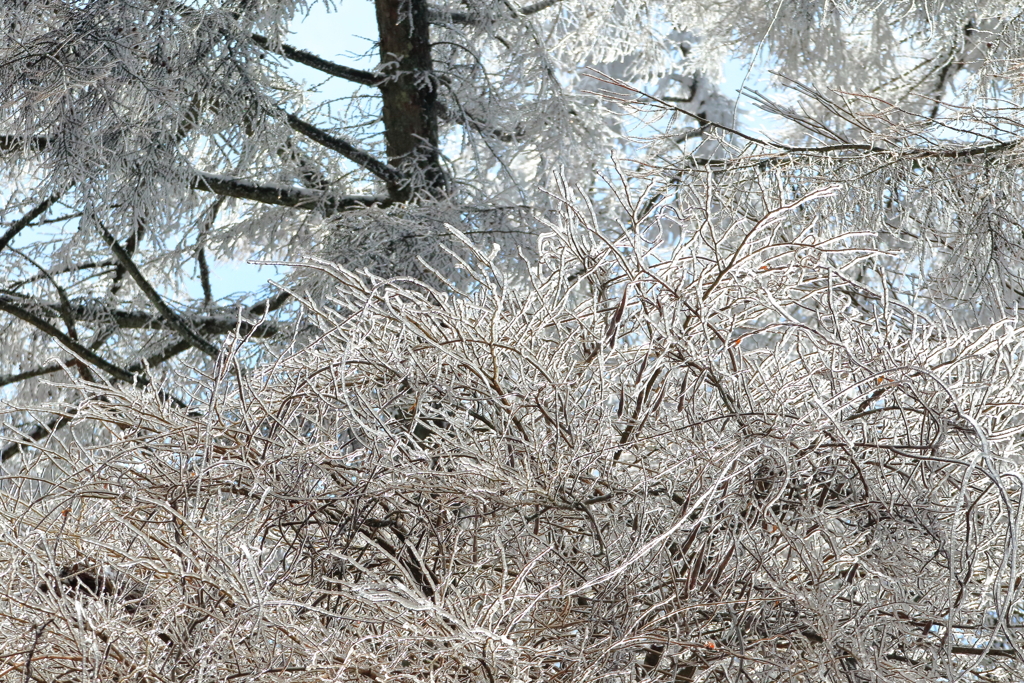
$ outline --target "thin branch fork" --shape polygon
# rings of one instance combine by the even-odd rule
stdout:
[[[144,277],[125,250],[103,226],[99,225],[99,232],[112,251],[115,257],[129,274],[146,297],[160,313],[168,323],[172,327],[199,349],[211,357],[216,358],[219,354],[219,349],[201,337],[174,311],[165,303],[160,295]]]

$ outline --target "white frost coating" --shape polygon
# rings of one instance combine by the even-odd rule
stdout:
[[[396,190],[379,123],[381,94],[371,85],[347,102],[319,102],[280,67],[299,53],[280,44],[299,2],[18,0],[0,4],[0,141],[6,173],[0,221],[0,381],[4,395],[0,521],[0,678],[53,681],[412,681],[703,682],[1020,681],[1023,615],[1018,545],[1022,504],[1024,203],[1020,148],[1024,47],[1015,3],[635,2],[564,0],[543,8],[473,0],[430,7],[433,68],[415,79],[435,84],[445,192],[423,192],[431,168],[407,175]],[[253,255],[306,264],[277,289],[239,302],[183,295],[185,281],[202,278],[207,259]],[[737,128],[717,81],[724,56],[775,69],[790,92],[785,106],[752,93],[749,100],[785,121],[771,141]],[[205,359],[182,343],[181,325],[221,350]]]

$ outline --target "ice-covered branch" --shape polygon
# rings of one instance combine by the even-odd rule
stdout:
[[[22,231],[30,225],[37,218],[42,215],[55,203],[59,200],[59,195],[51,195],[25,214],[11,225],[0,237],[0,252]]]
[[[367,152],[358,148],[350,142],[331,134],[292,114],[287,114],[287,120],[292,129],[319,144],[340,154],[369,171],[382,180],[388,183],[399,183],[402,179],[401,173],[393,167],[377,159]]]
[[[220,351],[209,342],[199,336],[194,329],[163,301],[160,295],[144,276],[132,260],[130,256],[111,234],[100,224],[98,230],[117,260],[128,273],[142,292],[170,327],[174,329],[195,346],[211,357],[216,358]]]
[[[434,7],[430,8],[430,22],[441,24],[470,25],[477,25],[484,21],[484,17],[479,12],[471,12],[451,11],[444,9]],[[542,0],[519,8],[513,8],[514,16],[530,16],[557,4],[563,0]]]
[[[341,65],[322,58],[308,51],[285,44],[275,45],[264,36],[253,33],[252,38],[254,42],[269,51],[327,74],[367,86],[378,86],[381,78],[378,74]]]
[[[106,360],[87,347],[73,339],[53,325],[24,306],[22,299],[13,298],[6,294],[0,294],[0,309],[22,320],[54,340],[81,360],[100,369],[121,381],[147,383],[148,379],[137,373],[130,372]]]
[[[225,196],[248,200],[266,204],[291,207],[308,210],[317,210],[328,216],[350,209],[390,203],[389,197],[377,195],[335,195],[289,185],[259,184],[247,180],[212,174],[199,172],[191,183],[194,189],[206,191]]]

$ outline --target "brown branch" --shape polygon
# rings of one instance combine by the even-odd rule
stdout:
[[[49,363],[49,364],[19,373],[0,376],[0,387],[6,386],[10,384],[59,371],[63,369],[65,365],[58,363]]]
[[[483,17],[477,13],[461,12],[452,12],[432,7],[429,14],[431,23],[448,23],[458,25],[479,25],[484,21]],[[562,0],[541,0],[525,7],[517,9],[509,6],[514,12],[514,16],[522,17],[531,15],[553,6]]]
[[[261,316],[277,310],[285,304],[292,296],[290,292],[282,291],[277,294],[269,298],[255,304],[248,309],[247,314],[253,316]]]
[[[212,289],[210,281],[210,271],[205,254],[205,248],[200,247],[197,252],[196,257],[199,268],[201,284],[203,292],[204,306],[211,306],[213,302],[213,298]]]
[[[72,304],[70,311],[78,322],[89,323],[111,323],[120,329],[145,329],[158,330],[175,329],[162,319],[149,312],[137,310],[108,309],[101,301],[87,301]],[[232,332],[238,327],[237,308],[221,308],[200,316],[179,316],[188,324],[198,331],[217,335]],[[36,310],[37,314],[49,319],[59,318],[61,314],[60,304],[37,300],[30,297],[8,293],[12,301],[18,300],[18,305]],[[278,309],[292,296],[285,291],[269,299],[256,303],[246,311],[246,316],[259,316]],[[241,331],[259,338],[271,337],[278,333],[276,326],[265,324],[257,326],[242,320]]]
[[[308,51],[285,44],[275,45],[267,38],[258,34],[253,34],[252,39],[257,45],[269,51],[327,74],[367,86],[377,86],[381,80],[380,76],[374,73],[337,64],[322,58]]]
[[[349,209],[366,207],[371,205],[386,206],[392,202],[388,197],[377,195],[366,195],[344,196],[326,194],[299,187],[289,186],[258,185],[250,181],[199,172],[191,184],[193,189],[211,192],[215,194],[267,204],[311,210],[318,210],[328,217]]]
[[[202,338],[174,311],[165,303],[160,295],[146,279],[125,250],[103,226],[99,225],[99,232],[112,251],[115,257],[129,274],[146,297],[163,317],[171,327],[177,331],[185,338],[191,341],[193,345],[211,357],[216,358],[219,354],[219,350],[208,341]]]
[[[209,307],[213,305],[213,295],[210,280],[210,270],[206,259],[205,246],[207,237],[226,198],[219,196],[209,209],[209,217],[201,224],[197,243],[198,247],[196,255],[200,273],[200,277],[204,298],[204,306]]]
[[[402,179],[399,171],[393,167],[380,161],[367,152],[359,149],[350,143],[327,132],[289,113],[286,120],[292,129],[313,141],[338,153],[369,171],[382,180],[388,183],[399,183]]]
[[[58,201],[59,195],[54,194],[44,200],[38,205],[12,224],[10,228],[0,237],[0,251],[2,251],[20,232],[26,228],[37,218],[48,210],[52,205]]]
[[[27,261],[39,270],[44,277],[51,285],[57,293],[60,303],[57,309],[65,325],[68,335],[73,339],[78,340],[78,335],[75,324],[75,316],[72,309],[72,305],[66,291],[49,271],[35,260],[20,250],[10,247],[11,251]]]
[[[90,262],[64,267],[50,272],[51,275],[56,275],[68,273],[86,269],[97,268],[106,268],[114,265],[115,261],[110,260],[98,262]],[[47,278],[42,274],[38,274],[10,284],[6,291],[13,291],[27,284],[30,284]]]
[[[1015,659],[1021,659],[1016,651],[1011,649],[991,648],[960,646],[954,646],[950,649],[953,654],[973,655],[979,656],[981,655],[1007,657]]]
[[[782,152],[753,156],[743,156],[732,159],[710,159],[698,157],[688,157],[682,165],[682,169],[722,172],[738,168],[746,168],[755,166],[761,169],[788,161],[798,154],[824,154],[832,152],[851,151],[865,152],[865,154],[846,158],[861,159],[880,154],[895,157],[898,162],[901,158],[916,161],[928,159],[960,159],[999,153],[1009,151],[1019,146],[1023,140],[1018,139],[988,145],[949,147],[935,149],[921,148],[897,148],[885,149],[870,145],[836,145],[817,147],[800,147],[786,148],[781,145],[774,145],[784,150]]]
[[[129,258],[133,258],[143,237],[146,225],[142,223],[137,223],[135,228],[129,236],[125,246],[125,251]],[[124,277],[127,272],[123,264],[115,259],[116,265],[110,287],[110,294],[114,295],[118,294],[124,285]]]

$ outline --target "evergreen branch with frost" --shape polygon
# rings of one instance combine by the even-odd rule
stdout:
[[[321,145],[335,151],[357,164],[368,170],[383,181],[390,183],[399,183],[402,179],[401,173],[393,167],[380,161],[368,153],[342,138],[335,136],[292,114],[287,114],[286,118],[292,129]]]
[[[377,195],[360,195],[348,196],[319,192],[296,186],[267,183],[257,183],[242,179],[199,172],[191,183],[194,189],[215,193],[222,196],[248,200],[264,204],[283,206],[307,210],[316,210],[329,217],[346,210],[377,205],[385,206],[390,203],[389,197]]]
[[[338,64],[322,58],[308,51],[283,43],[276,45],[264,36],[257,34],[253,34],[252,39],[256,44],[276,54],[319,71],[328,75],[340,78],[363,85],[372,86],[378,86],[381,77],[375,73]]]

